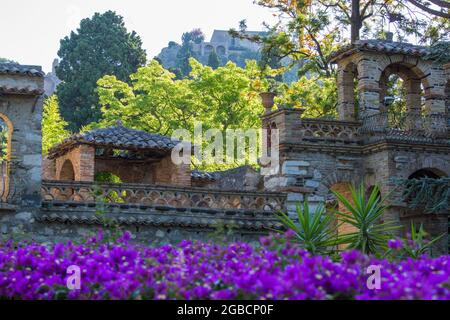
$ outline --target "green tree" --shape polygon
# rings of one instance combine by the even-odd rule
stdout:
[[[204,130],[212,128],[221,130],[241,128],[260,128],[260,116],[263,110],[257,90],[262,86],[258,77],[258,68],[256,62],[249,62],[246,69],[238,68],[235,64],[230,62],[225,65],[214,70],[210,67],[203,65],[191,58],[189,63],[192,70],[188,79],[177,80],[174,74],[163,68],[158,62],[154,60],[131,75],[131,85],[112,76],[106,76],[98,81],[98,90],[103,118],[97,123],[90,124],[89,128],[113,125],[119,120],[123,121],[124,126],[166,135],[170,135],[174,130],[182,128],[187,129],[193,134],[195,121],[202,121]]]
[[[337,115],[337,90],[335,77],[323,77],[317,76],[308,78],[304,76],[299,79],[299,80],[288,85],[281,86],[280,94],[276,99],[276,103],[294,108],[301,108],[305,109],[304,116],[310,118],[335,118]]]
[[[145,65],[146,61],[146,54],[142,47],[142,42],[140,38],[134,31],[130,33],[126,28],[122,17],[111,11],[108,11],[102,14],[96,12],[93,17],[82,20],[79,28],[61,41],[58,55],[61,60],[59,66],[56,70],[57,76],[64,82],[59,85],[57,92],[62,115],[68,122],[71,130],[76,131],[82,126],[94,121],[98,121],[101,115],[97,95],[95,91],[97,80],[106,75],[113,75],[126,82],[130,74],[136,71],[138,67]]]
[[[61,142],[71,134],[66,128],[68,124],[61,116],[59,112],[57,96],[53,95],[45,99],[43,110],[42,127],[42,151],[45,156],[50,148],[56,144]]]
[[[207,65],[213,69],[217,69],[220,65],[220,63],[219,59],[215,50],[214,50],[209,54],[208,61]]]
[[[187,80],[174,80],[175,75],[162,67],[156,60],[152,60],[147,66],[139,68],[137,72],[131,75],[131,85],[112,76],[105,76],[98,81],[98,87],[99,99],[103,116],[100,122],[95,126],[104,126],[113,125],[119,120],[123,121],[123,126],[166,135],[180,127],[189,128],[192,118],[197,112],[194,106],[195,98],[189,88]]]

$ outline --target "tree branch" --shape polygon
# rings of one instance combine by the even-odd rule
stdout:
[[[426,6],[418,1],[414,0],[408,0],[411,4],[424,11],[433,15],[444,18],[450,19],[450,13],[446,13],[441,11],[436,10]],[[439,1],[437,0],[432,0],[435,1]]]
[[[441,7],[448,8],[450,9],[450,2],[441,0],[427,0],[434,4]]]

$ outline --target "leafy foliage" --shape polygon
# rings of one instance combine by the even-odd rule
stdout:
[[[422,223],[418,229],[415,224],[411,221],[411,227],[410,232],[407,238],[401,240],[397,240],[391,241],[390,249],[386,252],[385,256],[389,256],[398,259],[403,259],[406,257],[417,259],[424,255],[431,255],[432,251],[433,245],[441,239],[445,234],[443,234],[433,239],[429,240],[427,238],[428,235],[424,228]]]
[[[174,130],[183,128],[189,130],[193,135],[195,122],[202,122],[204,131],[213,128],[223,132],[227,129],[250,128],[260,128],[260,116],[263,110],[258,93],[264,86],[264,82],[260,78],[256,62],[249,62],[245,70],[230,62],[225,65],[214,70],[210,67],[202,65],[194,59],[190,59],[191,72],[190,79],[181,79],[177,80],[174,74],[164,69],[155,59],[131,75],[131,85],[112,76],[106,76],[98,81],[98,91],[102,114],[102,120],[97,123],[93,123],[85,128],[110,126],[121,120],[124,126],[165,135],[171,135]]]
[[[289,85],[281,85],[281,94],[276,98],[276,102],[281,105],[294,108],[305,108],[304,116],[312,118],[335,118],[337,115],[336,109],[337,105],[337,96],[336,79],[333,77],[328,78],[324,77],[318,78],[313,78],[301,77],[298,81],[294,82]]]
[[[439,63],[445,64],[450,62],[450,41],[446,41],[448,42],[441,42],[437,43],[430,47],[430,49],[431,53],[426,57],[427,59],[435,61]],[[450,26],[449,29],[450,31]]]
[[[7,161],[9,156],[11,156],[12,155],[8,155],[8,139],[10,138],[11,132],[9,132],[9,128],[6,122],[1,118],[0,119],[0,161]]]
[[[350,248],[356,249],[367,254],[372,254],[376,253],[381,249],[385,247],[391,232],[399,228],[390,221],[380,222],[386,208],[385,203],[386,198],[380,198],[379,188],[376,186],[372,189],[370,195],[366,196],[363,184],[357,188],[350,186],[351,195],[351,199],[347,199],[344,195],[337,192],[333,192],[338,199],[349,213],[337,210],[336,213],[340,221],[347,223],[355,227],[357,231],[348,233],[343,235],[339,235],[340,238],[339,243],[348,243]]]
[[[71,134],[67,129],[67,123],[61,116],[59,110],[57,97],[54,95],[49,97],[45,100],[43,109],[42,126],[42,151],[45,156],[50,148],[56,144],[61,142]]]
[[[405,190],[402,198],[408,203],[411,208],[423,208],[430,213],[436,213],[448,211],[450,207],[450,178],[445,178],[435,179],[424,177],[426,178],[401,180],[396,183],[404,186]]]
[[[220,65],[220,63],[219,59],[215,50],[213,50],[210,54],[208,58],[208,62],[207,65],[213,69],[217,69]]]
[[[97,13],[91,18],[83,19],[77,31],[62,39],[58,55],[61,59],[60,64],[56,71],[57,75],[63,82],[58,87],[57,93],[61,109],[62,116],[69,122],[69,126],[72,131],[76,131],[82,126],[94,121],[98,121],[101,116],[96,90],[96,81],[105,75],[113,75],[123,81],[127,81],[130,74],[146,63],[146,54],[142,47],[142,42],[140,38],[134,31],[130,33],[126,29],[122,17],[111,11],[107,11],[103,14]]]
[[[176,68],[180,74],[182,79],[188,77],[192,69],[191,70],[190,58],[197,58],[193,50],[193,45],[200,43],[204,40],[204,35],[200,29],[195,29],[189,32],[183,33],[182,38],[182,43],[180,48],[177,54]]]

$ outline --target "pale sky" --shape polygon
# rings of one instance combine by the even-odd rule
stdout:
[[[59,40],[77,28],[81,19],[92,16],[96,12],[103,12],[109,10],[113,10],[124,17],[126,26],[129,31],[134,30],[140,35],[149,58],[153,58],[170,41],[180,42],[182,33],[197,28],[201,28],[208,41],[214,29],[223,29],[238,28],[239,20],[247,19],[248,30],[263,30],[262,22],[275,22],[275,18],[270,10],[253,4],[253,0],[107,0],[0,0],[0,57],[11,59],[23,64],[41,65],[46,72],[50,71],[53,59],[57,57],[57,52],[59,48]]]

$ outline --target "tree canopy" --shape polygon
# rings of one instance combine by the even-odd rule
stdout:
[[[49,97],[45,100],[43,109],[42,126],[42,150],[43,154],[47,154],[49,149],[56,144],[61,142],[70,135],[70,132],[66,129],[68,124],[61,116],[59,112],[58,102],[57,97],[54,95]]]
[[[103,117],[96,125],[103,126],[115,124],[119,120],[123,121],[124,126],[167,135],[180,128],[193,129],[194,121],[202,121],[207,127],[223,129],[258,126],[262,108],[257,91],[252,88],[252,83],[258,81],[258,73],[255,61],[250,63],[245,70],[230,62],[214,71],[211,67],[202,65],[192,57],[189,62],[192,69],[189,79],[175,79],[175,75],[162,67],[156,60],[151,61],[147,66],[139,68],[137,72],[130,76],[131,85],[112,76],[105,76],[98,81],[98,92]]]
[[[112,76],[105,76],[98,81],[98,90],[101,107],[102,117],[100,121],[92,124],[85,129],[115,125],[118,120],[122,121],[123,126],[166,135],[171,135],[176,129],[186,129],[193,134],[195,122],[201,122],[204,130],[214,128],[224,132],[226,129],[249,128],[260,128],[260,116],[263,110],[258,93],[264,85],[260,78],[257,63],[253,61],[249,62],[245,69],[237,67],[234,63],[229,62],[224,66],[215,69],[205,66],[192,58],[188,61],[192,70],[188,79],[176,79],[175,75],[161,66],[158,61],[154,60],[130,76],[131,85]]]
[[[68,122],[71,130],[76,131],[82,126],[94,121],[98,121],[101,115],[97,95],[95,91],[97,80],[106,75],[113,75],[121,80],[126,81],[131,73],[136,71],[138,67],[145,65],[146,61],[146,54],[142,47],[142,42],[139,36],[134,32],[128,32],[126,28],[122,17],[110,10],[102,14],[96,12],[93,17],[82,20],[79,28],[68,36],[61,40],[58,55],[61,61],[56,70],[57,75],[63,82],[58,86],[57,93],[61,109],[61,114]]]

